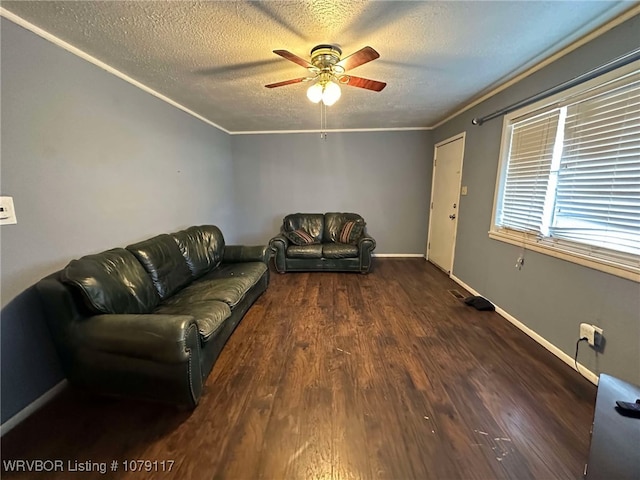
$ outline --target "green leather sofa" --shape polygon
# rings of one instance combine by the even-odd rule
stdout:
[[[271,239],[269,245],[273,251],[275,268],[280,273],[295,271],[347,271],[367,273],[371,270],[372,253],[376,246],[375,240],[367,234],[365,221],[360,215],[353,213],[330,212],[325,214],[311,213],[297,213],[288,215],[284,218],[279,234]]]
[[[117,248],[71,261],[65,268],[39,281],[35,286],[42,299],[48,323],[64,371],[71,384],[102,394],[135,397],[194,407],[201,396],[203,385],[226,341],[251,305],[267,289],[269,278],[268,261],[270,254],[267,246],[226,246],[221,232],[216,226],[195,226],[176,233],[160,235],[124,248]]]

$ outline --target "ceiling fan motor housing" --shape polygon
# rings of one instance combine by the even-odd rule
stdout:
[[[321,70],[331,70],[340,60],[342,53],[341,49],[334,45],[322,44],[315,47],[311,50],[311,64]]]

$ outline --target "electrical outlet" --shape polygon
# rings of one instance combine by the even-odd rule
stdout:
[[[594,342],[593,346],[597,348],[601,347],[602,343],[603,335],[603,329],[595,325],[592,325],[595,331],[594,336]]]
[[[586,338],[589,345],[595,347],[599,347],[601,343],[603,333],[603,329],[595,325],[584,323],[580,323],[580,339]]]

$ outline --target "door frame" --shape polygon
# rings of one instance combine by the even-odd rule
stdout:
[[[453,245],[451,259],[451,268],[447,275],[452,276],[454,263],[457,240],[457,232],[458,222],[460,215],[460,203],[462,180],[466,141],[466,131],[462,132],[437,143],[434,146],[432,169],[432,180],[430,200],[428,209],[429,213],[429,217],[427,241],[425,247],[425,260],[429,261],[429,245],[432,231],[432,212],[433,196],[435,183],[437,163],[436,165],[437,158],[436,155],[438,147],[440,147],[457,140],[462,139],[462,157],[460,163],[460,179],[458,187],[457,204],[457,213],[454,226],[453,235]]]

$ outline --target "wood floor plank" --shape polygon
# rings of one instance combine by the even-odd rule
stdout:
[[[377,259],[370,275],[339,273],[306,273],[272,274],[270,288],[254,304],[227,343],[207,381],[199,406],[192,413],[168,406],[123,399],[107,399],[67,390],[1,439],[2,460],[57,459],[68,461],[174,460],[172,472],[115,472],[82,474],[17,472],[2,468],[2,479],[112,478],[125,480],[168,479],[334,479],[578,479],[587,458],[596,387],[494,312],[479,312],[465,305],[449,291],[466,292],[438,269],[422,259]]]

